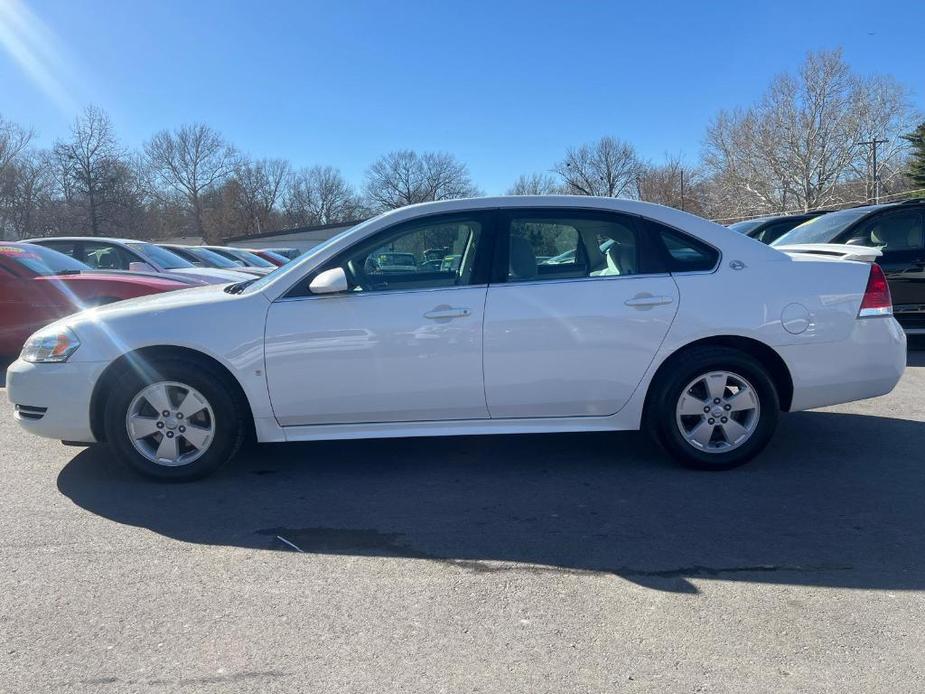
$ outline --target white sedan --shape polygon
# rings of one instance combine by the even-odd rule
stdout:
[[[116,456],[137,470],[161,479],[189,479],[207,474],[231,458],[249,434],[264,442],[381,437],[648,429],[678,461],[697,468],[725,469],[752,459],[768,443],[780,414],[881,395],[895,387],[905,367],[905,335],[891,315],[890,294],[878,265],[779,251],[700,218],[669,208],[628,200],[545,196],[459,200],[405,207],[362,223],[267,276],[232,285],[203,287],[119,303],[69,317],[33,335],[7,374],[8,393],[21,426],[35,434],[80,443],[106,442]]]

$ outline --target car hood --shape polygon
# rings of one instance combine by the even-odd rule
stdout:
[[[150,274],[138,275],[134,273],[82,272],[78,274],[35,276],[35,281],[68,286],[104,282],[112,286],[125,285],[141,286],[165,291],[186,288],[193,286],[190,282],[183,279],[178,279],[160,274]]]
[[[200,279],[211,284],[238,282],[245,281],[254,277],[246,272],[234,270],[217,268],[192,267],[194,268],[177,268],[168,271],[168,274],[176,274]]]
[[[226,356],[262,348],[263,328],[269,301],[261,294],[236,294],[225,291],[225,287],[213,284],[131,299],[83,311],[59,320],[48,328],[70,328],[76,333],[82,344],[70,360],[82,362],[109,361],[124,353],[149,346],[170,345],[190,348],[214,355],[217,349]]]
[[[178,274],[172,272],[144,272],[108,269],[106,270],[92,269],[86,271],[82,271],[79,276],[85,277],[90,276],[101,278],[144,283],[153,280],[161,282],[177,283],[187,287],[194,286],[200,286],[206,282],[199,278],[188,275]],[[76,277],[79,275],[67,275],[67,277]]]
[[[262,277],[278,268],[253,267],[249,266],[242,266],[231,271],[239,273],[250,274],[248,275]]]

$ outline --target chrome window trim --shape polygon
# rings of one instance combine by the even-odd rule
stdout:
[[[320,295],[313,295],[290,297],[282,296],[271,303],[284,303],[308,300],[331,300],[337,298],[383,296],[410,294],[428,293],[440,291],[474,289],[486,289],[490,286],[487,284],[480,284],[476,285],[458,285],[443,287],[431,287],[416,289],[405,289],[353,292],[349,291]]]
[[[487,285],[491,288],[534,286],[539,285],[562,284],[567,284],[579,282],[589,282],[659,278],[672,277],[671,273],[638,273],[640,274],[628,275],[592,276],[585,277],[554,279],[538,279],[523,281],[504,282]]]

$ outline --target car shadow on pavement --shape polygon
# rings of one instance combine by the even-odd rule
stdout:
[[[399,439],[256,446],[215,476],[193,484],[163,485],[141,479],[112,461],[105,446],[80,452],[59,474],[58,489],[80,507],[118,523],[142,527],[178,541],[292,552],[294,561],[305,560],[302,553],[405,558],[440,562],[464,572],[604,572],[659,590],[697,593],[692,578],[881,589],[925,589],[925,457],[921,450],[925,423],[894,418],[822,412],[788,414],[768,450],[746,467],[723,473],[694,472],[677,467],[640,434],[577,434]]]

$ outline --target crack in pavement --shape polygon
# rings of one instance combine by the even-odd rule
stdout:
[[[258,534],[270,536],[280,542],[284,551],[303,553],[394,557],[426,560],[476,573],[491,573],[512,572],[537,574],[550,573],[581,575],[614,574],[627,578],[681,578],[714,577],[730,574],[786,572],[803,573],[818,573],[853,570],[852,565],[789,565],[763,564],[717,567],[697,564],[665,569],[643,569],[629,566],[603,567],[595,570],[514,562],[506,565],[495,565],[482,560],[457,559],[431,554],[414,548],[400,541],[403,533],[385,533],[370,529],[345,529],[317,527],[298,529],[276,528],[257,530]]]

